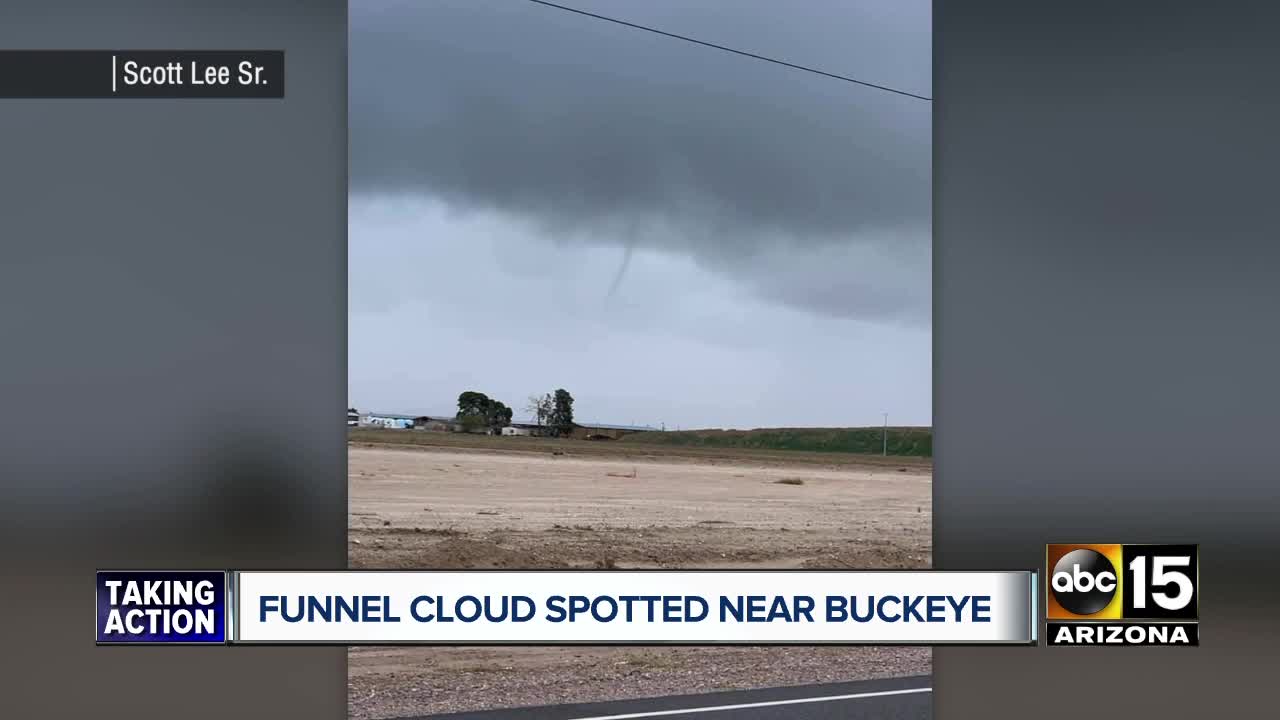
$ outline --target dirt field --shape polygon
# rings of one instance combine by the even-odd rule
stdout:
[[[644,455],[587,442],[554,446],[525,441],[499,447],[489,438],[476,446],[412,447],[358,444],[349,447],[349,561],[354,568],[757,567],[926,567],[930,565],[931,469],[927,463],[813,454],[762,453],[728,450]],[[931,668],[928,648],[352,648],[349,658],[349,705],[352,718],[376,718],[521,705],[587,701],[924,673]]]

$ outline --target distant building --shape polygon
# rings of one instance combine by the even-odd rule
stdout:
[[[526,421],[511,421],[507,427],[516,429],[518,432],[509,433],[514,435],[533,436],[542,436],[548,434],[548,428],[544,425],[532,420]],[[503,435],[510,434],[506,432],[507,428],[503,428]]]
[[[418,416],[414,418],[413,429],[440,432],[452,432],[457,430],[457,422],[453,417],[433,416]]]
[[[378,413],[372,412],[360,416],[358,424],[361,426],[391,429],[413,429],[415,420],[414,416],[386,413]]]
[[[577,424],[570,436],[579,439],[616,439],[624,435],[637,432],[657,431],[657,428],[646,426],[617,425],[597,423]],[[502,435],[525,435],[540,436],[549,434],[550,430],[547,426],[533,421],[513,421],[502,431]]]
[[[622,425],[596,423],[581,423],[581,427],[593,429],[618,431],[623,433],[657,431],[660,429],[650,426]]]
[[[648,426],[619,425],[596,423],[585,423],[576,425],[570,437],[582,439],[617,439],[625,435],[640,432],[656,431],[658,429]]]
[[[468,432],[453,415],[412,415],[393,413],[370,412],[362,413],[353,408],[348,408],[348,426],[354,426],[393,429],[409,429],[442,432]],[[582,439],[616,439],[631,433],[657,431],[656,427],[597,423],[575,424],[571,437]],[[499,434],[503,436],[543,436],[549,434],[550,428],[533,420],[514,421],[497,431],[486,428],[474,428],[472,432],[484,434]]]

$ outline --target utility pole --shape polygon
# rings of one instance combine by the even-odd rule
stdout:
[[[884,424],[882,437],[883,439],[883,444],[882,455],[887,457],[887,442],[888,412],[883,413],[884,417]]]

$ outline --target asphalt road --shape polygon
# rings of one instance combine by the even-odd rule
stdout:
[[[894,720],[928,720],[931,716],[931,676],[917,676],[891,679],[675,696],[597,703],[532,707],[426,716],[438,720],[638,720],[649,718],[712,720]]]

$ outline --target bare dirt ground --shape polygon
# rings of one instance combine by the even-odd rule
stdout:
[[[796,456],[736,451],[636,455],[585,442],[546,452],[544,446],[512,444],[509,451],[487,441],[482,447],[402,447],[359,444],[349,447],[349,561],[352,568],[549,568],[564,567],[757,568],[926,567],[930,565],[931,468],[924,462],[896,463],[879,458],[863,463],[855,456]],[[352,718],[377,718],[536,704],[579,702],[928,673],[931,659],[929,648],[361,648],[349,651],[349,709]]]

